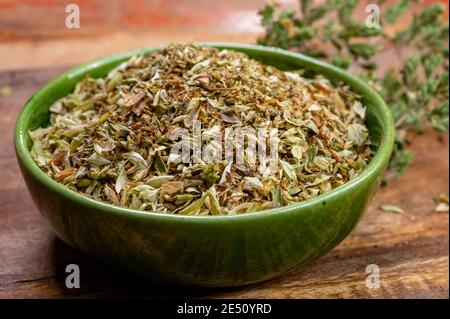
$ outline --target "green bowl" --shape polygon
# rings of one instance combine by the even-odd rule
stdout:
[[[273,48],[259,46],[223,43],[199,43],[198,45],[232,49],[247,53],[250,57],[285,70],[302,68],[308,71],[321,73],[333,81],[342,81],[351,86],[354,91],[362,95],[367,106],[367,123],[371,138],[378,146],[377,152],[368,166],[352,181],[314,199],[288,206],[254,213],[230,216],[186,216],[145,212],[122,208],[94,200],[75,192],[52,180],[35,164],[30,155],[31,142],[28,131],[48,124],[49,108],[53,102],[71,92],[77,82],[87,75],[94,77],[104,76],[113,68],[133,55],[151,52],[162,48],[148,48],[111,56],[73,69],[51,81],[40,90],[27,102],[18,118],[15,131],[15,144],[18,161],[29,191],[38,208],[53,230],[61,239],[73,247],[113,265],[152,280],[186,286],[221,287],[243,285],[268,280],[320,257],[341,242],[357,224],[380,182],[384,170],[389,160],[394,140],[394,123],[388,108],[380,96],[359,79],[340,69],[300,54]]]

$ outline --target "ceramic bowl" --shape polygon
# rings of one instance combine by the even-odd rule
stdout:
[[[224,43],[199,43],[199,45],[238,50],[244,52],[253,58],[285,70],[302,68],[311,73],[320,73],[334,81],[342,81],[362,96],[367,107],[367,124],[371,138],[378,146],[375,156],[367,167],[352,181],[316,198],[285,207],[247,214],[230,216],[185,216],[137,211],[118,207],[91,199],[69,189],[49,178],[33,161],[29,152],[31,144],[28,131],[48,124],[49,108],[53,102],[71,92],[77,82],[87,75],[94,77],[104,76],[113,68],[133,55],[152,52],[161,48],[148,48],[111,56],[73,69],[51,81],[30,98],[18,117],[15,133],[15,143],[17,158],[29,191],[40,212],[53,230],[62,240],[77,249],[115,266],[151,280],[186,286],[221,287],[244,285],[274,278],[318,258],[340,243],[357,224],[379,184],[384,170],[389,161],[394,139],[394,123],[388,108],[380,96],[361,80],[340,69],[303,55],[269,47]]]

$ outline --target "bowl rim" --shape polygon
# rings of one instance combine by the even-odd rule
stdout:
[[[247,44],[222,42],[195,42],[194,45],[214,47],[221,49],[232,49],[262,53],[273,53],[291,60],[301,60],[306,63],[331,73],[335,77],[357,89],[360,95],[371,101],[372,105],[380,110],[380,120],[384,125],[377,151],[367,166],[352,180],[325,193],[314,198],[285,206],[249,213],[230,215],[211,215],[206,216],[184,215],[129,209],[93,199],[70,189],[55,181],[42,171],[32,158],[26,143],[26,137],[28,133],[24,124],[31,115],[30,109],[37,101],[45,96],[47,91],[52,91],[61,81],[80,75],[100,66],[106,64],[138,54],[147,54],[162,49],[165,45],[146,47],[107,56],[71,69],[49,81],[34,94],[29,99],[22,108],[16,122],[14,141],[17,158],[23,168],[41,183],[66,199],[87,206],[124,218],[145,218],[171,221],[175,220],[182,221],[212,222],[216,221],[233,220],[250,221],[264,217],[288,215],[298,212],[303,208],[313,207],[341,196],[341,194],[354,190],[367,179],[383,171],[389,160],[393,148],[395,132],[394,121],[390,110],[380,95],[372,89],[362,80],[342,69],[302,54],[292,52],[278,48]]]

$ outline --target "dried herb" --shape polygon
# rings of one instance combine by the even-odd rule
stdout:
[[[40,167],[53,179],[92,198],[135,209],[191,215],[216,215],[245,213],[282,206],[316,197],[353,179],[366,165],[372,156],[371,145],[365,125],[365,107],[358,96],[345,85],[333,86],[325,77],[306,78],[299,72],[284,72],[251,59],[242,53],[184,45],[171,45],[163,50],[144,56],[135,56],[110,72],[105,78],[93,79],[88,77],[77,84],[73,92],[52,105],[49,126],[29,132],[33,142],[31,154]],[[267,133],[267,138],[262,141],[252,132]],[[274,149],[275,157],[267,154]],[[260,156],[252,146],[256,145]]]
[[[444,132],[449,128],[448,43],[449,28],[445,18],[443,5],[434,4],[423,9],[419,14],[415,14],[407,27],[392,34],[388,32],[388,25],[394,23],[403,15],[407,15],[410,4],[416,1],[406,0],[396,1],[390,8],[382,1],[375,2],[370,5],[378,4],[381,14],[379,27],[367,26],[365,22],[356,20],[353,14],[358,4],[357,0],[344,1],[328,0],[314,6],[311,0],[299,0],[300,14],[290,11],[277,11],[276,5],[268,4],[260,11],[261,23],[265,30],[265,35],[258,40],[259,44],[279,47],[296,51],[318,58],[324,59],[344,69],[348,69],[358,74],[380,92],[391,109],[396,121],[397,136],[394,151],[390,161],[388,177],[397,177],[404,172],[412,160],[412,153],[407,149],[411,138],[407,133],[413,130],[421,133],[425,126],[430,125],[436,130]],[[384,73],[377,70],[377,53],[381,53],[383,47],[396,47],[400,65],[392,67]],[[366,8],[357,7],[362,11]]]
[[[449,212],[449,199],[448,195],[444,194],[440,194],[434,198],[436,205],[435,211],[438,212]]]
[[[380,209],[385,212],[389,212],[401,214],[404,214],[404,210],[398,206],[385,204],[380,206]]]
[[[13,91],[11,87],[9,86],[4,86],[0,87],[0,97],[6,97],[12,94]]]

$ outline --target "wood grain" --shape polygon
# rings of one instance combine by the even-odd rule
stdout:
[[[27,69],[31,68],[80,64],[107,55],[127,50],[172,42],[217,41],[253,43],[257,33],[261,32],[257,11],[264,6],[265,0],[223,0],[219,1],[201,0],[161,0],[151,1],[133,0],[121,1],[99,0],[58,0],[32,1],[0,0],[0,69]],[[66,14],[65,9],[69,3],[78,3],[80,10],[80,29],[68,29],[65,25]],[[292,0],[290,4],[296,6],[296,0]]]
[[[308,266],[300,268],[278,279],[255,285],[232,289],[196,290],[158,285],[127,276],[93,260],[69,247],[55,237],[41,218],[27,191],[19,171],[13,148],[13,126],[21,106],[42,84],[67,68],[56,68],[43,70],[0,71],[0,86],[12,86],[12,95],[0,99],[0,283],[0,298],[131,298],[135,297],[154,298],[194,297],[199,298],[449,298],[448,214],[434,212],[435,205],[432,198],[441,193],[448,193],[449,185],[448,173],[449,165],[448,135],[442,136],[429,132],[416,138],[413,145],[415,161],[408,173],[379,191],[363,219],[351,235],[333,251]],[[64,286],[65,266],[71,263],[79,264],[81,271],[81,288],[69,290]],[[368,264],[378,264],[381,274],[381,287],[377,289],[368,289],[365,284],[366,276],[365,269]],[[379,211],[380,204],[397,204],[406,211],[403,215]]]

